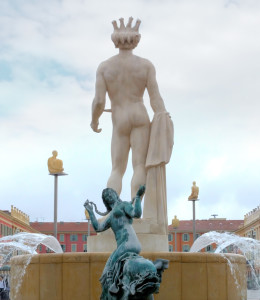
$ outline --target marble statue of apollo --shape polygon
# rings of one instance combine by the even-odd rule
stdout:
[[[107,183],[107,187],[112,188],[120,195],[122,187],[122,179],[127,167],[128,157],[130,149],[132,150],[132,157],[133,175],[131,183],[131,196],[134,197],[140,186],[147,183],[147,171],[151,166],[160,165],[169,161],[173,143],[173,126],[169,115],[166,111],[164,103],[159,91],[157,82],[155,69],[152,63],[146,59],[137,56],[133,54],[133,50],[139,43],[141,36],[139,32],[139,28],[141,21],[137,20],[135,26],[132,27],[133,18],[131,16],[126,26],[122,17],[120,20],[119,28],[116,21],[112,22],[114,29],[111,38],[115,45],[119,50],[118,54],[101,63],[98,68],[96,76],[96,87],[95,96],[92,105],[92,117],[91,128],[97,133],[101,132],[99,125],[99,119],[105,109],[106,95],[107,93],[111,102],[111,107],[113,128],[111,148],[112,164],[112,171]],[[150,99],[150,103],[156,117],[154,129],[150,122],[148,114],[143,102],[143,96],[146,88]]]

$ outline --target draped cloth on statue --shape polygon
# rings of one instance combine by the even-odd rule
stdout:
[[[163,230],[162,234],[167,234],[168,227],[167,206],[166,183],[166,173],[165,166],[169,161],[171,156],[173,145],[173,133],[174,135],[173,123],[168,112],[160,112],[155,114],[151,124],[150,140],[146,162],[147,173],[146,186],[146,191],[144,203],[143,216],[144,219],[150,219],[155,223],[159,225],[160,230]]]

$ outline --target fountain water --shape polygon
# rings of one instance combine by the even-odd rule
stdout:
[[[21,285],[23,277],[25,273],[27,267],[31,260],[33,255],[37,255],[37,249],[40,244],[44,245],[50,249],[54,252],[59,253],[63,253],[62,249],[57,239],[52,236],[48,236],[44,234],[22,232],[17,234],[0,238],[0,267],[4,265],[13,255],[17,255],[20,251],[23,254],[31,254],[26,256],[26,260],[21,269],[15,271],[12,275],[16,280],[16,285],[13,290],[14,294],[17,294]]]
[[[197,239],[191,247],[190,252],[198,252],[204,248],[212,244],[216,244],[216,248],[215,253],[238,253],[243,255],[246,259],[248,267],[250,271],[250,281],[248,277],[248,287],[260,290],[259,279],[256,273],[256,270],[260,271],[260,241],[250,238],[245,237],[241,237],[231,233],[221,233],[212,231],[204,234]],[[231,271],[232,273],[232,265],[229,263]],[[258,294],[260,297],[260,291]]]
[[[245,258],[250,259],[246,256],[250,253],[254,253],[256,249],[260,249],[260,241],[255,240],[251,238],[240,237],[234,234],[226,232],[225,233],[221,233],[213,231],[204,234],[197,239],[196,240],[192,246],[190,250],[190,252],[198,252],[204,248],[214,243],[218,246],[214,252],[216,253],[220,253],[222,252],[230,246],[234,245],[236,249],[239,249],[240,253],[241,253],[247,257]]]
[[[44,245],[50,249],[54,252],[59,253],[63,252],[61,247],[58,241],[52,236],[48,236],[44,234],[32,233],[23,232],[13,235],[7,236],[0,238],[0,255],[1,259],[0,266],[6,262],[12,256],[14,251],[17,250],[30,254],[37,254],[36,250],[40,244]]]

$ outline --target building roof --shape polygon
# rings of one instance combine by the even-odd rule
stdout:
[[[60,232],[69,232],[86,233],[88,230],[88,222],[58,222],[57,225],[57,231]],[[54,229],[54,223],[52,222],[32,222],[30,223],[31,227],[32,227],[43,233],[53,233]],[[90,231],[94,231],[94,230],[91,224],[90,227]]]
[[[33,232],[38,233],[37,229],[34,228],[27,223],[24,222],[24,220],[22,220],[16,217],[12,216],[10,211],[6,210],[0,210],[0,223],[5,222],[11,227],[17,228],[22,231],[29,232]],[[0,234],[1,236],[1,232]]]
[[[201,220],[196,220],[196,232],[199,233],[211,231],[228,231],[232,232],[237,230],[240,227],[244,225],[244,220],[233,220],[219,219],[215,218],[217,219]],[[177,228],[177,232],[192,232],[193,230],[193,221],[191,220],[180,220],[179,227]],[[174,231],[172,225],[169,225],[169,232]]]
[[[196,220],[196,233],[202,233],[210,231],[227,231],[234,232],[239,228],[244,225],[244,220],[233,220],[220,219],[216,219],[202,220]],[[86,233],[88,230],[88,222],[57,222],[57,232],[66,232],[71,233],[69,232]],[[31,227],[43,233],[53,233],[54,229],[54,222],[30,222]],[[193,220],[180,220],[179,227],[177,228],[177,232],[193,232]],[[169,232],[174,231],[172,225],[168,225]],[[91,224],[90,227],[90,231],[93,232],[94,230]]]
[[[1,210],[2,212],[6,214],[11,215],[10,211],[6,210]]]

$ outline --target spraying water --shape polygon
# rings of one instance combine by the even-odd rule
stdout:
[[[44,234],[22,232],[17,234],[0,238],[0,267],[8,262],[12,256],[20,253],[25,254],[30,254],[26,259],[26,263],[20,268],[18,273],[12,275],[19,280],[17,280],[18,283],[13,290],[13,295],[10,296],[15,299],[19,292],[19,289],[21,285],[23,277],[25,273],[27,267],[30,262],[33,255],[37,255],[37,249],[40,244],[44,245],[50,249],[54,252],[59,253],[63,252],[61,247],[57,239],[52,236],[48,236]]]
[[[256,269],[260,269],[260,241],[251,238],[241,237],[231,233],[226,232],[222,233],[212,231],[204,234],[197,239],[191,247],[190,252],[198,252],[204,248],[212,244],[216,244],[216,250],[213,252],[218,253],[229,252],[241,254],[247,259],[247,263],[251,270],[251,279],[249,280],[251,287],[256,289],[260,289],[259,280],[256,274]],[[229,264],[232,272],[232,266],[230,262]]]
[[[21,251],[25,254],[37,254],[36,250],[40,244],[44,245],[50,249],[54,252],[59,253],[63,252],[61,247],[57,239],[52,236],[48,236],[44,234],[22,232],[14,235],[7,236],[0,238],[0,267],[8,261],[11,257],[15,251]]]
[[[234,234],[226,232],[225,233],[221,233],[213,231],[204,234],[197,239],[192,246],[190,250],[190,252],[197,252],[210,245],[214,242],[217,246],[216,250],[213,252],[218,253],[220,253],[230,246],[235,246],[235,248],[241,250],[239,251],[249,259],[247,256],[248,255],[252,254],[256,249],[260,249],[260,241],[250,238],[240,237]]]

